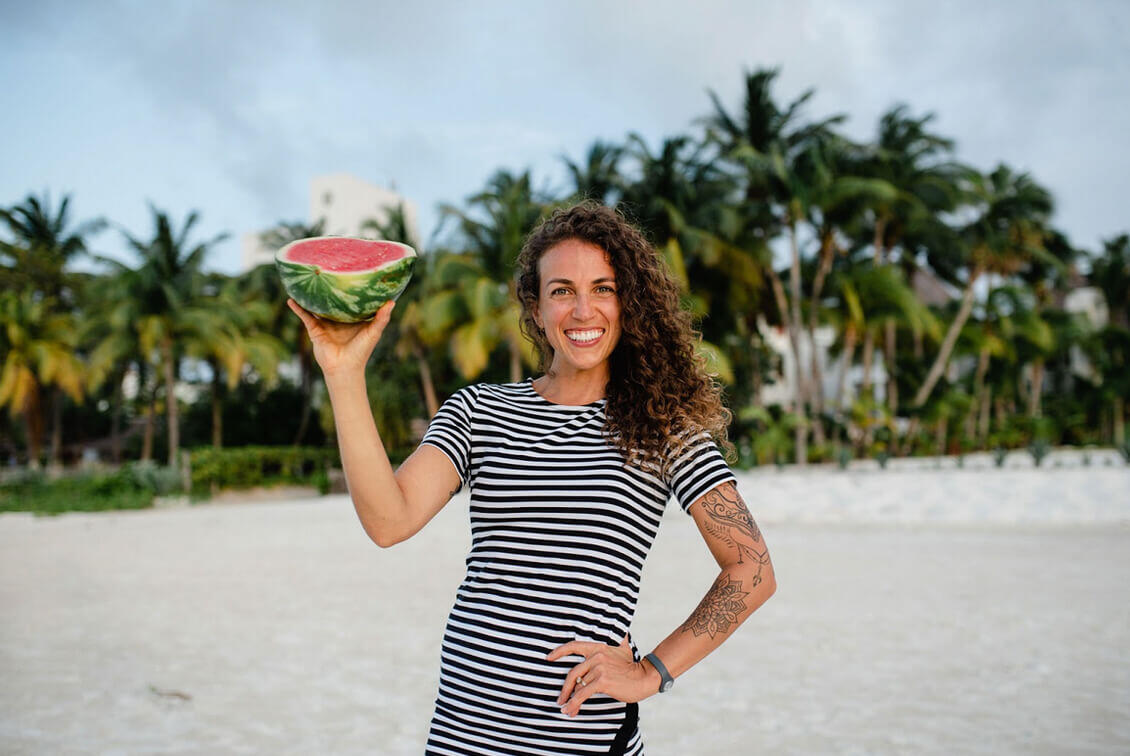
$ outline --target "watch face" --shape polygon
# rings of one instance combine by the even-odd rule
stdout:
[[[660,692],[666,692],[672,688],[673,684],[673,680],[669,680],[661,683]]]

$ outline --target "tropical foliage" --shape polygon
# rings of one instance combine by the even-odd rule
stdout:
[[[581,157],[561,156],[565,185],[551,190],[528,171],[498,170],[464,202],[441,206],[442,219],[371,363],[368,377],[373,413],[394,459],[409,452],[444,397],[469,381],[517,381],[535,370],[534,355],[518,329],[513,267],[525,235],[554,207],[587,197],[617,207],[644,229],[666,261],[702,334],[700,351],[724,385],[735,420],[731,430],[744,464],[845,460],[853,456],[953,453],[1054,443],[1123,445],[1130,383],[1130,235],[1115,236],[1093,252],[1077,248],[1055,226],[1053,193],[1032,176],[1002,163],[985,170],[961,162],[951,139],[936,131],[933,116],[897,104],[880,117],[870,141],[855,142],[843,133],[844,114],[812,115],[812,91],[783,102],[776,93],[777,70],[747,72],[740,92],[710,94],[689,130],[652,142],[633,132],[620,141],[596,140]],[[180,450],[275,444],[333,448],[332,416],[310,348],[270,264],[233,277],[207,271],[206,259],[223,236],[194,241],[197,213],[178,223],[155,207],[148,235],[124,234],[135,258],[125,263],[94,255],[102,273],[78,273],[72,267],[107,224],[99,219],[74,223],[69,198],[30,197],[0,211],[0,408],[0,453],[29,467],[76,460],[85,450],[113,463],[162,457],[173,467],[183,460]],[[365,223],[357,232],[421,246],[401,206]],[[268,248],[324,232],[324,223],[283,222],[261,237]],[[192,473],[236,459],[240,450],[231,457],[199,455]]]

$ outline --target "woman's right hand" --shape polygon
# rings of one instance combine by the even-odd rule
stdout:
[[[390,300],[381,307],[371,321],[358,323],[346,324],[319,318],[304,309],[292,299],[288,299],[287,304],[303,322],[313,347],[314,357],[325,375],[329,377],[333,374],[352,371],[362,371],[390,319],[395,302]]]

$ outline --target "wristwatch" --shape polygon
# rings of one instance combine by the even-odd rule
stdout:
[[[659,688],[659,693],[664,693],[670,690],[674,683],[674,681],[664,664],[658,659],[654,653],[649,653],[644,657],[659,673],[661,677],[661,682]]]

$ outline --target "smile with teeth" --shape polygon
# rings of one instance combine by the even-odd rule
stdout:
[[[604,329],[596,328],[598,329],[572,330],[566,330],[565,334],[573,343],[584,344],[593,342],[600,338],[605,333]]]

